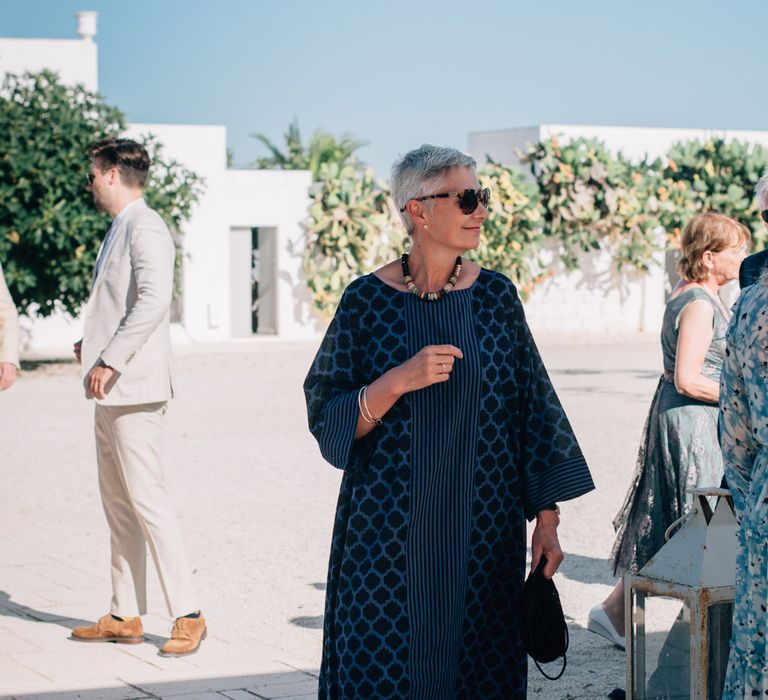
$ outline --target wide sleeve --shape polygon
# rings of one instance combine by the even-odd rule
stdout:
[[[518,460],[524,488],[525,515],[531,521],[541,509],[550,504],[575,498],[594,489],[594,484],[580,447],[542,361],[526,321],[521,302],[514,293],[512,321],[516,332],[516,375],[520,400],[518,410]]]
[[[354,437],[359,416],[358,393],[363,383],[359,363],[360,351],[357,341],[354,304],[349,288],[342,298],[304,382],[304,389],[308,415],[309,429],[318,442],[322,456],[331,464],[340,469],[347,469],[359,451],[367,445],[369,436],[356,441]]]
[[[747,366],[740,356],[737,326],[742,316],[740,303],[734,311],[733,319],[728,331],[724,363],[721,375],[720,387],[719,435],[724,463],[725,478],[734,500],[734,504],[739,521],[744,512],[750,487],[752,468],[759,449],[749,405],[749,391],[760,397],[768,396],[768,389],[761,361],[751,374],[749,386],[745,380],[744,372]]]

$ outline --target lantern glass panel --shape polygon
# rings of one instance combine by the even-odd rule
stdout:
[[[708,606],[708,650],[709,698],[713,700],[720,700],[722,693],[727,667],[730,640],[732,631],[733,603],[729,601],[715,604]]]
[[[635,659],[636,679],[634,697],[639,698],[673,700],[690,700],[690,608],[684,601],[671,597],[645,594],[644,599],[644,634],[636,636]]]

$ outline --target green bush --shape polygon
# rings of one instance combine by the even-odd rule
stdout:
[[[756,249],[763,249],[766,244],[766,230],[761,221],[753,193],[758,180],[768,169],[768,150],[761,145],[734,141],[726,142],[722,139],[711,139],[704,142],[696,140],[675,144],[668,152],[666,165],[663,170],[664,177],[670,182],[690,188],[696,211],[717,211],[737,219],[751,229]],[[685,225],[685,220],[667,221],[669,230],[680,229]]]
[[[558,244],[558,258],[567,270],[577,267],[580,254],[604,250],[609,254],[618,272],[628,268],[644,272],[651,263],[653,254],[660,249],[659,225],[662,204],[652,195],[659,180],[658,169],[644,162],[635,165],[621,155],[613,156],[599,140],[577,138],[561,144],[556,137],[530,145],[520,156],[523,163],[527,164],[536,182],[544,226],[544,236]]]
[[[543,213],[539,204],[537,186],[525,179],[519,168],[505,166],[490,159],[479,172],[480,186],[490,188],[492,193],[488,216],[481,232],[479,248],[469,253],[469,257],[481,265],[505,273],[514,281],[523,297],[527,296],[544,273],[541,258],[541,250],[545,239],[542,231]]]
[[[752,229],[757,249],[766,246],[766,232],[760,221],[752,193],[756,181],[768,168],[768,150],[760,146],[724,140],[694,141],[674,145],[665,158],[633,162],[620,154],[612,155],[601,141],[582,138],[566,139],[551,138],[527,146],[518,156],[533,178],[526,179],[521,168],[505,166],[490,159],[478,172],[482,185],[492,190],[491,204],[478,249],[467,254],[481,265],[501,271],[511,277],[525,297],[541,280],[577,267],[582,255],[600,251],[609,256],[617,273],[648,271],[662,250],[677,247],[682,229],[695,212],[713,209],[737,218]],[[303,146],[296,121],[285,134],[285,152],[262,136],[257,137],[270,149],[270,156],[258,162],[258,166],[311,168],[315,177],[304,261],[314,303],[326,316],[331,314],[349,281],[400,254],[408,239],[391,202],[387,184],[376,180],[370,171],[362,172],[354,152],[364,143],[349,136],[339,138],[319,131],[308,146]]]
[[[334,162],[319,165],[319,179],[311,188],[312,203],[306,225],[306,244],[304,252],[304,266],[315,307],[326,316],[332,315],[344,289],[354,278],[389,261],[403,251],[405,233],[392,206],[388,187],[375,179],[372,170],[368,169],[361,173],[352,165],[341,166]]]

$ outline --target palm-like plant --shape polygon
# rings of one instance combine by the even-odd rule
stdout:
[[[341,168],[350,164],[358,170],[361,165],[356,156],[356,151],[368,143],[345,133],[337,138],[332,134],[319,129],[315,131],[306,147],[302,143],[298,119],[293,119],[284,135],[285,151],[276,145],[266,136],[260,133],[252,135],[268,149],[270,155],[256,159],[254,166],[261,169],[310,170],[315,181],[319,179],[321,165],[335,163]]]

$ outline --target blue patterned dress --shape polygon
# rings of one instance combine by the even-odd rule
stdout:
[[[768,608],[768,288],[762,281],[745,289],[736,305],[727,337],[726,357],[721,380],[720,417],[720,437],[725,465],[725,477],[732,493],[739,528],[736,567],[736,587],[731,649],[723,696],[724,700],[740,700],[744,698],[768,698],[768,648],[766,644]]]
[[[690,509],[693,499],[692,489],[699,487],[719,487],[723,474],[723,462],[718,441],[718,405],[694,399],[677,392],[674,382],[680,315],[691,302],[702,299],[713,307],[713,335],[700,373],[715,382],[719,382],[723,362],[728,319],[718,303],[701,287],[691,287],[670,300],[667,304],[662,324],[661,337],[664,371],[652,401],[644,429],[635,469],[624,503],[613,523],[617,533],[611,556],[614,574],[630,571],[637,572],[664,544],[664,534],[671,524]]]
[[[527,663],[519,632],[519,599],[524,576],[526,545],[525,520],[549,503],[571,499],[594,488],[587,466],[530,335],[514,285],[499,273],[483,270],[471,288],[451,292],[437,302],[426,302],[392,287],[372,274],[356,280],[346,291],[305,381],[310,428],[326,460],[345,471],[340,490],[329,565],[319,697],[346,700],[375,699],[525,698]],[[358,419],[357,391],[430,344],[452,344],[464,351],[449,380],[402,396],[384,418],[384,424],[359,440],[353,439]]]

